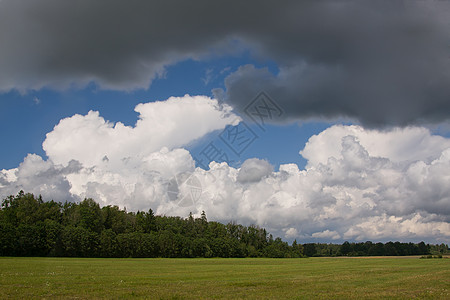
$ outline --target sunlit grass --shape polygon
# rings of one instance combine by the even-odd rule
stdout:
[[[134,297],[156,299],[219,299],[223,298],[232,299],[242,298],[267,299],[340,298],[338,299],[359,298],[425,298],[450,299],[450,259],[423,259],[414,258],[319,258],[297,259],[92,259],[70,258],[0,258],[0,299],[13,298],[130,298]]]

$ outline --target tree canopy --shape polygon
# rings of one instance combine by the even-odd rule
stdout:
[[[101,206],[92,199],[88,198],[78,203],[69,202],[63,203],[45,201],[40,197],[21,191],[15,196],[9,196],[2,201],[0,212],[0,256],[56,256],[79,257],[280,257],[330,256],[347,255],[418,255],[429,254],[431,250],[443,253],[448,252],[448,245],[426,245],[422,242],[418,244],[391,242],[385,244],[368,242],[363,243],[325,244],[301,244],[294,241],[291,245],[279,238],[273,238],[265,229],[255,225],[245,226],[232,222],[225,224],[208,220],[204,211],[198,219],[191,214],[186,218],[167,216],[156,216],[151,208],[146,212],[128,212],[116,206]]]

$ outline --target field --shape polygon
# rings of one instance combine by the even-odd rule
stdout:
[[[297,259],[91,259],[69,258],[0,258],[0,299],[59,298],[139,298],[162,299],[286,299],[335,298],[340,299],[379,298],[421,298],[450,299],[450,259],[420,259],[416,257],[400,258],[387,257],[383,258],[319,258]]]

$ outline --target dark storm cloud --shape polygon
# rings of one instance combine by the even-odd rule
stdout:
[[[164,65],[206,53],[208,47],[223,39],[224,32],[214,25],[213,7],[205,1],[198,7],[190,7],[187,1],[118,1],[110,0],[90,1],[86,0],[74,1],[44,0],[29,1],[13,0],[0,1],[0,38],[2,46],[0,54],[0,88],[4,90],[15,88],[21,89],[38,88],[48,85],[55,87],[66,87],[71,84],[82,85],[93,80],[105,88],[122,89],[146,88],[154,76],[163,70]]]
[[[0,90],[40,88],[44,86],[62,87],[83,85],[93,80],[103,88],[122,89],[147,88],[153,78],[160,72],[164,72],[164,66],[189,58],[197,59],[212,54],[223,54],[235,50],[240,26],[244,28],[257,17],[269,15],[277,10],[274,6],[275,2],[270,5],[264,2],[248,1],[234,5],[226,1],[187,1],[175,0],[155,1],[83,0],[71,1],[49,0],[2,0],[0,4]],[[262,20],[256,23],[264,24]]]
[[[101,88],[120,89],[147,88],[155,76],[164,71],[164,67],[188,58],[203,59],[209,55],[232,52],[247,47],[255,57],[274,60],[281,70],[275,76],[264,69],[244,66],[226,78],[225,98],[238,108],[246,105],[260,90],[264,90],[283,107],[287,119],[308,118],[352,118],[370,126],[403,125],[421,122],[438,122],[448,118],[450,111],[450,31],[449,1],[242,1],[233,3],[229,1],[118,1],[2,0],[0,4],[0,90],[19,89],[38,89],[45,86],[64,88],[71,86],[81,86],[94,80]]]
[[[318,1],[310,5],[302,4],[288,12],[273,26],[248,35],[248,40],[254,40],[263,56],[270,57],[279,63],[279,73],[275,75],[264,68],[256,68],[251,65],[243,66],[226,79],[226,93],[215,93],[222,96],[242,110],[262,89],[286,111],[282,119],[315,118],[337,119],[344,118],[358,121],[368,126],[385,126],[440,122],[450,118],[450,2],[424,1],[420,2],[380,1],[365,2],[343,1]]]

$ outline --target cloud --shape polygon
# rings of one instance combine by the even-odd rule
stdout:
[[[345,126],[335,125],[320,133],[312,136],[306,144],[304,149],[299,153],[307,160],[310,166],[321,164],[326,164],[328,159],[332,157],[339,159],[342,158],[342,139],[347,136],[351,136],[356,137],[358,141],[371,155],[379,157],[385,157],[396,163],[403,162],[413,162],[417,160],[421,160],[429,163],[440,156],[445,149],[450,148],[450,140],[441,136],[432,135],[428,129],[421,127],[415,127],[395,128],[388,131],[384,131],[365,129],[360,126]]]
[[[0,91],[38,89],[45,87],[59,88],[82,87],[92,82],[101,88],[120,90],[148,88],[152,80],[165,72],[165,67],[187,59],[201,60],[246,50],[258,59],[275,61],[280,71],[276,74],[250,65],[243,66],[227,77],[224,96],[236,109],[241,109],[263,89],[285,110],[282,121],[302,118],[351,119],[372,127],[442,122],[448,120],[450,87],[449,26],[450,5],[448,1],[285,1],[281,4],[273,1],[246,1],[238,5],[229,1],[197,1],[193,3],[177,0],[158,2],[103,0],[93,2],[85,0],[67,3],[55,0],[18,1],[8,0],[0,2],[0,35],[2,42],[2,51],[0,55]]]
[[[196,168],[191,154],[180,146],[181,142],[173,142],[171,148],[163,147],[159,149],[158,134],[169,134],[168,141],[179,135],[175,129],[152,132],[154,139],[142,139],[141,147],[134,147],[132,143],[115,143],[117,137],[124,138],[126,131],[131,141],[147,131],[140,128],[151,110],[151,106],[140,109],[142,115],[136,126],[127,128],[108,123],[97,114],[77,116],[61,121],[47,137],[61,137],[74,135],[73,143],[63,151],[58,143],[50,142],[45,145],[50,159],[44,160],[36,155],[28,155],[17,169],[0,171],[0,195],[4,197],[21,189],[42,195],[46,198],[61,201],[92,197],[103,205],[119,205],[133,211],[153,209],[158,214],[186,216],[191,212],[199,215],[204,209],[209,219],[224,222],[234,221],[248,225],[255,224],[266,227],[273,234],[290,240],[307,241],[339,242],[344,240],[405,241],[450,242],[450,186],[450,139],[434,136],[425,128],[413,127],[386,131],[370,130],[357,126],[333,126],[310,138],[301,153],[308,161],[305,170],[300,170],[296,164],[282,164],[277,172],[267,161],[254,158],[245,161],[239,169],[224,163],[211,162],[208,170]],[[223,107],[206,105],[219,118],[205,125],[196,123],[195,117],[186,125],[179,118],[174,126],[181,129],[185,126],[215,129],[219,120],[226,123],[227,118],[221,119]],[[183,101],[193,100],[187,96],[182,99],[170,99],[158,104],[172,110],[173,100],[188,114]],[[86,137],[81,151],[76,146],[78,133]],[[406,151],[401,150],[401,145],[415,145]],[[215,103],[212,99],[204,99],[205,105]],[[189,139],[196,139],[198,135],[192,135]],[[77,157],[76,161],[68,158]]]
[[[359,240],[368,239],[378,240],[381,239],[387,240],[392,236],[401,236],[408,237],[434,235],[441,235],[448,236],[450,231],[450,224],[447,222],[439,222],[426,220],[419,212],[412,217],[407,219],[399,217],[383,215],[372,217],[349,229],[343,236],[347,239],[353,239],[355,238]]]
[[[132,159],[121,162],[120,168],[110,166],[109,163],[100,164],[89,168],[84,168],[78,172],[67,175],[67,179],[71,183],[70,192],[75,195],[81,198],[91,197],[103,205],[118,205],[133,210],[147,210],[150,208],[156,209],[161,206],[165,206],[176,205],[168,196],[167,191],[169,181],[178,174],[186,172],[192,172],[195,166],[192,158],[187,150],[183,149],[176,149],[170,150],[164,147],[161,151],[155,152],[141,159]],[[159,210],[158,213],[164,213]]]
[[[168,180],[180,172],[193,171],[195,166],[194,162],[188,151],[180,148],[213,131],[222,129],[239,121],[239,117],[233,114],[230,107],[226,105],[219,105],[217,101],[208,97],[186,95],[182,97],[172,97],[164,101],[139,104],[135,110],[140,114],[135,126],[126,126],[119,122],[114,124],[103,119],[98,112],[91,111],[86,115],[76,115],[61,120],[46,137],[43,146],[49,159],[45,161],[39,156],[30,154],[17,169],[3,170],[0,174],[0,194],[4,196],[17,193],[20,189],[60,201],[82,199],[86,197],[93,197],[102,204],[115,204],[139,209],[151,205],[156,206],[153,200],[163,201],[166,194],[166,185]]]
[[[66,176],[70,174],[76,173],[81,170],[81,165],[75,161],[71,161],[66,167],[60,166],[56,166],[50,161],[44,161],[40,156],[33,154],[29,154],[17,168],[9,170],[2,170],[0,173],[0,193],[2,197],[16,194],[21,190],[43,196],[45,200],[68,201],[75,201],[81,199],[76,195],[69,192],[71,185]]]
[[[265,160],[261,160],[256,158],[246,160],[243,164],[242,164],[237,176],[237,181],[241,183],[249,183],[256,182],[260,181],[263,177],[267,176],[273,171],[273,167],[270,163]]]
[[[225,79],[226,93],[216,90],[216,96],[221,96],[242,112],[248,103],[263,89],[285,112],[279,122],[301,119],[321,119],[334,120],[343,118],[371,127],[387,127],[448,121],[449,115],[450,78],[449,35],[450,3],[446,1],[394,1],[369,1],[302,1],[282,6],[285,10],[276,21],[260,25],[260,30],[246,27],[244,41],[253,41],[253,50],[263,57],[275,60],[279,68],[276,74],[263,67],[259,68],[252,65],[242,66]],[[281,11],[275,10],[266,21]]]
[[[152,80],[164,73],[166,66],[187,59],[198,59],[218,50],[222,53],[236,51],[228,42],[234,29],[229,17],[236,8],[231,8],[227,1],[218,1],[214,4],[208,1],[198,1],[188,4],[183,1],[146,2],[135,0],[124,2],[116,0],[100,0],[95,2],[84,0],[68,3],[52,0],[39,0],[31,2],[7,0],[0,2],[0,34],[2,42],[2,51],[0,57],[0,90],[18,89],[23,90],[49,87],[61,89],[71,87],[82,87],[93,81],[102,88],[117,90],[129,90],[139,88],[148,88]],[[243,4],[243,10],[247,11],[251,4]]]
[[[279,73],[274,75],[264,68],[256,68],[250,65],[244,66],[228,77],[226,81],[227,97],[235,106],[242,107],[260,90],[265,90],[285,111],[284,119],[325,118],[329,119],[348,118],[372,127],[415,124],[423,122],[439,122],[448,119],[448,97],[450,93],[450,64],[448,43],[450,6],[448,2],[422,1],[397,2],[395,6],[392,1],[318,1],[300,4],[284,16],[283,21],[266,30],[267,41],[260,44],[260,48],[263,53],[279,62]]]
[[[298,232],[296,228],[290,227],[292,228],[287,229],[285,234],[286,238],[294,238],[298,236]]]
[[[341,238],[340,234],[335,231],[332,231],[326,230],[322,232],[317,232],[312,234],[312,237],[317,238],[323,239],[336,240]]]
[[[205,96],[192,96],[186,95],[182,97],[172,97],[164,101],[145,103],[137,105],[135,111],[139,113],[138,120],[134,126],[126,126],[119,122],[114,124],[106,121],[100,116],[99,112],[91,111],[86,115],[76,115],[61,120],[47,136],[43,144],[43,148],[52,161],[57,164],[65,164],[73,159],[78,161],[86,167],[94,166],[105,161],[112,167],[120,168],[122,163],[128,160],[139,160],[165,147],[172,149],[185,145],[215,130],[223,129],[226,125],[238,123],[239,118],[231,112],[231,107],[224,105],[220,106],[217,101]]]
[[[440,147],[432,148],[433,143],[441,139],[423,128],[394,129],[390,131],[367,130],[357,126],[332,126],[317,136],[312,136],[302,152],[307,154],[308,163],[305,171],[292,164],[281,165],[278,172],[272,171],[249,182],[240,182],[239,175],[247,165],[262,163],[258,160],[248,160],[239,170],[225,164],[211,163],[209,172],[197,168],[194,174],[201,181],[204,193],[196,205],[199,211],[206,210],[210,218],[227,222],[231,218],[247,224],[256,224],[264,226],[277,235],[290,239],[319,241],[368,240],[416,240],[449,241],[450,203],[448,183],[450,176],[450,150],[449,139],[441,140]],[[397,154],[401,143],[411,144],[418,140],[429,142],[430,146],[411,147],[403,158]],[[169,208],[180,215],[186,214],[190,208]]]

